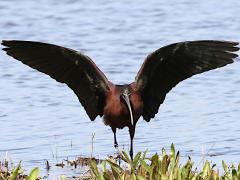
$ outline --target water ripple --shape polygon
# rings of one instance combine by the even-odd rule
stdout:
[[[135,76],[148,53],[152,52],[162,46],[178,41],[204,39],[222,39],[239,41],[239,11],[240,1],[224,1],[220,3],[216,0],[210,1],[205,0],[193,2],[189,0],[179,1],[174,0],[168,1],[124,1],[82,1],[72,0],[54,1],[41,0],[36,2],[27,0],[20,3],[15,0],[9,1],[2,0],[0,4],[1,15],[0,22],[0,39],[19,39],[41,41],[57,44],[78,50],[90,56],[104,72],[110,80],[116,83],[128,83],[134,80]],[[80,154],[90,155],[91,133],[96,133],[94,154],[103,156],[116,152],[112,146],[113,140],[111,129],[104,126],[99,117],[94,122],[90,121],[74,93],[64,85],[57,83],[46,76],[31,69],[16,61],[12,60],[2,52],[0,56],[0,95],[0,116],[1,130],[0,155],[9,150],[15,161],[24,160],[25,167],[44,166],[44,158],[54,162],[52,154],[57,151],[59,157],[74,157]],[[180,84],[169,93],[155,118],[150,123],[140,120],[137,126],[135,144],[136,151],[142,151],[148,148],[150,152],[161,151],[162,146],[168,149],[172,141],[185,157],[190,154],[197,160],[201,159],[202,155],[211,149],[210,160],[217,163],[224,159],[236,163],[240,160],[239,141],[240,131],[238,123],[239,115],[240,93],[239,89],[240,83],[240,63],[235,63],[224,68],[196,76]],[[117,132],[120,145],[124,145],[126,150],[129,146],[129,137],[127,128]],[[57,174],[68,174],[64,171],[55,170]]]

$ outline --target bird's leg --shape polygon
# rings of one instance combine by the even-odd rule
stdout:
[[[114,147],[117,148],[118,146],[117,140],[116,137],[116,128],[112,128],[112,129],[114,136]]]
[[[135,133],[135,126],[131,126],[133,127],[129,127],[130,138],[131,140],[130,152],[129,152],[132,162],[133,160],[133,140]]]

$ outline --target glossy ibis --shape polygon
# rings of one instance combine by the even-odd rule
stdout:
[[[121,128],[128,127],[131,141],[130,153],[131,159],[133,155],[133,140],[135,132],[136,123],[141,116],[148,122],[153,118],[158,111],[159,107],[163,102],[168,92],[181,81],[197,74],[224,66],[228,64],[233,63],[233,59],[237,57],[233,52],[238,51],[237,42],[207,40],[197,41],[190,41],[177,43],[165,46],[149,54],[146,58],[133,83],[122,85],[115,85],[106,78],[106,77],[88,56],[68,48],[55,45],[38,42],[12,40],[8,41],[3,40],[2,45],[7,46],[3,49],[9,55],[27,65],[42,72],[47,74],[57,81],[66,84],[74,91],[89,117],[93,121],[98,115],[103,117],[105,125],[110,125],[114,134],[114,146],[117,147],[116,133],[116,129]]]

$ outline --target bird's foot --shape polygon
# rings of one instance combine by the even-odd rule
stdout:
[[[118,148],[118,143],[114,143],[114,147],[117,148]]]

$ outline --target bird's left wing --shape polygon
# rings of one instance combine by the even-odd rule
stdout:
[[[163,102],[167,93],[175,86],[181,81],[188,78],[192,76],[203,72],[221,67],[233,62],[233,58],[237,58],[237,54],[231,53],[239,50],[237,42],[220,41],[206,40],[201,41],[193,41],[177,43],[173,44],[163,47],[148,55],[143,64],[136,77],[135,81],[139,90],[141,91],[144,105],[143,113],[143,117],[146,121],[150,121],[151,117],[152,119],[158,111],[159,107]]]
[[[2,45],[7,47],[2,49],[7,52],[7,54],[27,65],[35,69],[48,75],[57,81],[62,83],[66,83],[75,93],[86,111],[91,120],[94,120],[98,115],[102,116],[105,102],[105,95],[108,90],[108,81],[104,74],[103,74],[89,57],[71,49],[51,44],[44,43],[38,42],[10,40],[12,41],[2,41]]]

